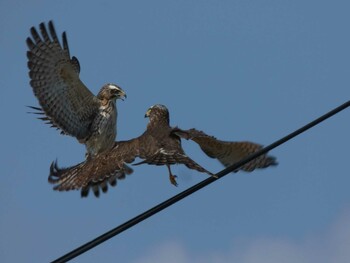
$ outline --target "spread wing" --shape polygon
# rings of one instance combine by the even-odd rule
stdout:
[[[30,81],[34,93],[38,100],[42,111],[47,116],[40,119],[50,122],[53,127],[61,129],[63,133],[76,137],[78,140],[82,140],[88,136],[91,123],[95,116],[98,112],[99,106],[98,100],[82,82],[79,78],[80,67],[77,57],[70,57],[66,33],[62,33],[62,39],[63,45],[61,46],[52,21],[48,23],[49,32],[43,22],[39,25],[41,36],[33,26],[31,30],[32,39],[28,37],[26,41],[29,50],[27,52]]]
[[[212,158],[216,159],[220,162],[226,167],[230,166],[253,153],[261,149],[262,147],[261,145],[251,142],[246,141],[242,142],[230,142],[218,140],[214,137],[208,135],[201,131],[194,129],[187,130],[183,130],[176,128],[174,132],[179,136],[183,138],[192,140],[198,144],[206,155]],[[275,157],[270,156],[266,155],[262,155],[241,167],[240,169],[245,171],[250,172],[258,168],[265,168],[269,166],[273,166],[278,164]]]
[[[126,141],[116,142],[114,147],[110,150],[105,151],[78,164],[67,168],[59,168],[57,162],[53,162],[50,168],[50,174],[48,180],[50,183],[55,184],[54,189],[60,191],[76,190],[81,189],[81,196],[86,198],[91,188],[97,198],[100,193],[100,187],[103,193],[108,191],[108,184],[115,186],[118,180],[124,179],[126,175],[132,174],[133,170],[125,163],[132,163],[139,154],[139,145],[138,138],[132,140]]]

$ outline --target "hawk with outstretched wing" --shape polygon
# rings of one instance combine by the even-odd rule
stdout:
[[[58,39],[52,20],[48,24],[48,30],[44,23],[39,24],[40,34],[34,26],[30,29],[32,38],[28,37],[26,41],[29,50],[27,52],[30,81],[34,94],[37,98],[41,107],[30,107],[38,111],[37,114],[46,115],[40,118],[60,130],[64,134],[70,135],[77,138],[79,142],[85,144],[88,156],[93,156],[110,148],[113,147],[116,136],[116,121],[117,115],[116,100],[126,98],[125,92],[118,86],[114,84],[107,84],[103,86],[97,96],[90,91],[79,78],[80,68],[78,58],[70,56],[66,33],[62,33],[62,46]]]
[[[126,141],[115,142],[114,147],[91,158],[87,158],[84,162],[68,168],[59,168],[56,162],[52,163],[50,170],[49,182],[55,184],[54,189],[60,191],[77,189],[81,189],[82,198],[88,195],[90,189],[94,191],[95,196],[99,196],[99,189],[106,193],[108,184],[115,185],[118,179],[124,179],[126,174],[131,174],[133,170],[125,164],[131,163],[138,157],[144,160],[134,165],[145,163],[153,165],[164,165],[168,168],[170,181],[173,185],[177,185],[176,180],[176,175],[172,174],[170,166],[174,164],[183,164],[190,168],[213,176],[214,175],[202,167],[186,155],[181,145],[181,138],[173,132],[173,128],[169,126],[169,113],[166,107],[162,105],[155,105],[148,110],[145,117],[149,117],[149,121],[146,131],[139,137]]]
[[[186,139],[191,140],[197,143],[205,154],[210,157],[216,159],[226,167],[228,167],[263,148],[262,145],[247,141],[239,142],[235,142],[225,141],[219,140],[212,136],[210,136],[201,131],[195,129],[183,130],[178,128],[174,130],[174,133],[181,137]],[[265,168],[271,166],[275,166],[278,164],[275,157],[266,154],[258,157],[239,168],[238,170],[242,170],[248,172],[250,172],[258,168]]]

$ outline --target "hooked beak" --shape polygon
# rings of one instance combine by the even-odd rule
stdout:
[[[125,92],[121,90],[118,95],[118,98],[122,100],[123,102],[127,97],[127,96]]]
[[[146,118],[148,118],[150,115],[151,109],[148,109],[144,116]]]

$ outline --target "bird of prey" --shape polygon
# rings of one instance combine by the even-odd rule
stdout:
[[[239,142],[225,141],[219,140],[212,136],[210,136],[201,131],[195,129],[183,130],[176,128],[173,132],[182,138],[196,142],[200,147],[205,154],[210,157],[216,159],[226,167],[228,167],[248,156],[256,152],[262,148],[262,145],[247,141]],[[237,170],[242,170],[247,172],[251,172],[258,168],[265,168],[271,166],[275,166],[278,164],[275,157],[266,154],[258,157],[244,165]]]
[[[37,114],[43,115],[40,119],[44,120],[53,127],[61,130],[61,133],[76,137],[78,141],[86,146],[87,156],[93,156],[97,154],[113,147],[116,136],[116,121],[117,115],[116,100],[126,98],[126,94],[118,85],[112,84],[105,84],[96,96],[89,90],[79,78],[80,66],[78,59],[70,56],[66,33],[62,33],[62,46],[58,38],[52,21],[50,21],[47,28],[44,22],[39,25],[40,32],[34,27],[30,28],[31,36],[26,41],[28,48],[27,52],[30,81],[34,94],[38,100],[41,107],[30,107],[38,111]]]
[[[173,132],[174,128],[170,127],[169,122],[169,114],[168,110],[165,106],[157,104],[149,108],[145,116],[149,118],[146,131],[139,137],[126,141],[115,142],[114,147],[97,155],[92,158],[88,158],[83,162],[71,167],[65,168],[59,168],[57,162],[53,162],[50,169],[49,182],[55,184],[54,190],[64,191],[65,190],[81,189],[81,196],[84,197],[88,195],[90,189],[94,191],[95,196],[99,196],[100,187],[104,193],[108,188],[108,183],[113,186],[117,183],[117,179],[124,179],[126,174],[131,174],[133,170],[125,164],[134,162],[136,156],[144,160],[136,165],[146,163],[152,165],[166,165],[169,171],[169,178],[171,183],[176,186],[176,175],[172,174],[170,166],[174,164],[183,164],[192,169],[214,176],[214,175],[202,167],[186,155],[181,145],[181,138]]]
[[[189,169],[194,169],[200,172],[206,173],[212,176],[216,176],[206,170],[186,155],[181,145],[181,138],[172,131],[176,128],[170,127],[170,121],[169,112],[165,105],[157,104],[148,109],[145,115],[149,120],[146,131],[157,146],[157,150],[151,149],[146,151],[145,160],[133,165],[138,165],[146,163],[152,165],[166,165],[168,169],[170,182],[177,187],[176,177],[178,176],[172,174],[170,167],[173,164],[185,164]],[[153,154],[148,154],[150,152]]]

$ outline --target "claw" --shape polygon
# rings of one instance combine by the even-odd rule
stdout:
[[[215,174],[211,174],[212,177],[216,179],[220,178]]]
[[[170,174],[169,177],[169,179],[172,185],[173,184],[174,186],[178,186],[178,184],[176,180],[177,176],[175,175]]]
[[[176,180],[177,176],[172,174],[170,167],[170,165],[166,165],[168,169],[169,173],[169,179],[172,185],[177,186],[178,186],[178,184]]]

